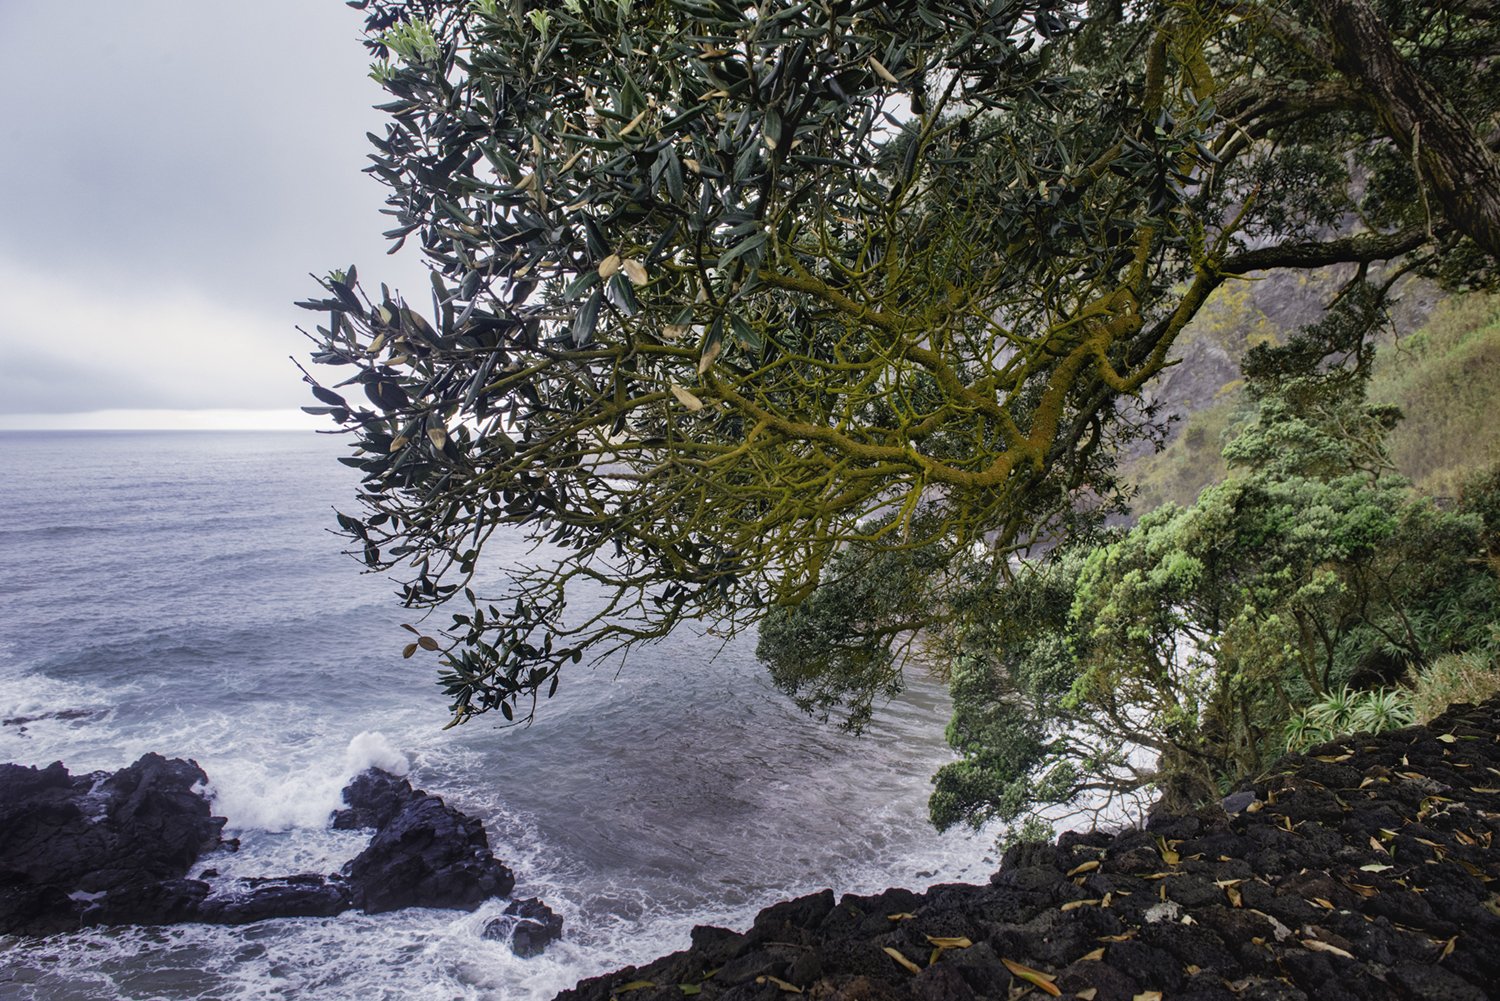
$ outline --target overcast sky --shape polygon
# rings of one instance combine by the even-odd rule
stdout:
[[[367,131],[381,131],[381,91],[368,77],[359,14],[338,0],[68,0],[0,0],[0,260],[0,427],[254,425],[285,424],[309,398],[288,355],[305,355],[307,342],[294,328],[316,317],[291,305],[317,291],[308,275],[357,263],[364,278],[418,291],[426,286],[415,255],[384,256],[383,188],[366,174]]]

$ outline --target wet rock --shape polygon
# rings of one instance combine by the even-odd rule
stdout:
[[[213,923],[237,925],[275,918],[300,917],[327,917],[339,914],[353,906],[350,889],[343,881],[314,874],[300,874],[282,877],[238,879],[227,885],[214,887],[213,894],[200,905],[197,920]]]
[[[337,830],[351,830],[369,828],[380,829],[393,821],[412,800],[422,794],[415,791],[407,780],[380,769],[370,768],[354,777],[342,791],[342,797],[348,808],[335,812],[331,826]]]
[[[482,823],[448,806],[438,797],[423,793],[410,800],[395,817],[374,836],[367,848],[344,867],[355,905],[372,914],[410,907],[433,907],[472,910],[491,897],[508,895],[514,884],[514,873],[493,857]]]
[[[562,937],[563,919],[538,898],[525,898],[512,901],[500,917],[489,922],[482,933],[483,938],[495,940],[510,939],[512,952],[521,958],[530,958],[542,953],[548,944]]]
[[[148,754],[120,772],[71,776],[60,762],[41,769],[9,764],[0,765],[0,933],[42,934],[77,926],[88,903],[100,894],[143,893],[150,884],[182,877],[202,852],[217,846],[225,819],[214,817],[201,791],[208,778],[194,762]]]

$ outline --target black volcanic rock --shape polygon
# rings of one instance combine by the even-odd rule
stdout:
[[[482,823],[446,805],[439,797],[419,792],[414,795],[394,818],[377,832],[364,852],[344,866],[343,874],[349,879],[355,904],[371,914],[409,907],[436,907],[472,910],[491,897],[508,895],[514,884],[514,873],[493,857]]]
[[[512,951],[519,957],[528,958],[538,955],[553,941],[562,937],[563,919],[538,898],[515,899],[506,907],[502,917],[489,921],[482,934],[483,938],[503,940],[509,937]]]
[[[60,762],[41,769],[9,764],[0,765],[0,933],[43,933],[77,927],[86,903],[102,894],[144,894],[154,883],[183,877],[201,852],[219,845],[224,819],[211,816],[209,804],[199,791],[208,779],[196,763],[148,754],[120,772],[71,776]]]
[[[72,776],[59,762],[42,769],[0,763],[0,934],[47,934],[100,924],[248,923],[272,918],[333,916],[358,905],[371,913],[413,906],[473,909],[490,897],[508,895],[514,883],[512,872],[492,856],[482,823],[388,773],[372,769],[355,778],[344,792],[349,809],[339,812],[340,827],[377,827],[368,848],[336,875],[303,874],[262,878],[186,878],[202,851],[235,845],[220,838],[225,819],[214,817],[201,791],[208,778],[195,763],[149,754],[119,772]],[[538,910],[521,915],[528,927],[521,947],[539,949],[559,933],[561,921],[538,901]]]
[[[1023,974],[1033,970],[1061,996],[1117,1001],[1158,995],[1174,1001],[1427,1001],[1500,997],[1500,845],[1500,705],[1500,698],[1481,706],[1455,706],[1428,726],[1350,736],[1283,759],[1269,773],[1208,809],[1180,816],[1153,809],[1144,829],[1062,835],[1056,843],[1012,847],[987,885],[940,885],[920,894],[898,889],[871,896],[814,894],[766,908],[744,934],[709,928],[694,929],[691,949],[580,983],[557,1001],[606,1001],[628,987],[632,1001],[777,999],[800,993],[826,1001],[939,1001],[1043,995]]]
[[[332,827],[337,830],[348,830],[386,827],[414,798],[425,794],[414,791],[408,781],[378,768],[370,768],[355,776],[341,793],[348,808],[334,813]]]

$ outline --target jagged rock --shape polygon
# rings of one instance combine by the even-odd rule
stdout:
[[[379,829],[389,825],[413,799],[422,794],[415,791],[407,780],[377,768],[370,768],[355,776],[342,791],[342,797],[348,808],[334,813],[332,825],[335,830],[351,830],[367,828]]]
[[[512,951],[519,957],[528,958],[538,955],[552,942],[562,937],[563,919],[538,898],[525,898],[511,901],[501,916],[489,922],[482,933],[483,938],[498,940],[510,939]]]
[[[218,846],[225,819],[214,817],[200,790],[208,779],[195,762],[166,758],[152,753],[119,772],[71,776],[59,761],[41,770],[12,764],[0,765],[0,933],[41,934],[77,926],[88,903],[102,893],[125,898],[159,882],[183,877],[202,851]]]
[[[514,873],[493,857],[482,823],[444,804],[441,798],[418,792],[387,825],[380,829],[363,852],[344,867],[355,904],[371,914],[409,907],[435,907],[473,910],[488,898],[508,895],[514,884]]]
[[[368,848],[345,867],[348,877],[311,874],[220,880],[212,868],[196,880],[185,877],[203,851],[237,844],[220,838],[225,819],[213,816],[201,791],[208,778],[195,763],[149,754],[119,772],[72,776],[60,762],[43,769],[0,763],[0,934],[48,934],[96,924],[246,923],[280,917],[332,916],[359,905],[371,913],[413,906],[473,909],[487,898],[509,894],[514,882],[511,872],[492,856],[482,824],[388,773],[370,769],[346,787],[342,827],[379,827]],[[554,918],[558,935],[562,921],[538,901],[522,939],[544,946]]]

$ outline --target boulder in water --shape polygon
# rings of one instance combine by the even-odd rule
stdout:
[[[483,938],[501,940],[510,937],[512,951],[519,957],[528,958],[538,955],[553,941],[562,937],[563,919],[538,898],[525,898],[511,901],[501,917],[488,922],[483,933]]]
[[[446,805],[441,798],[418,791],[389,823],[379,830],[363,853],[344,866],[355,904],[371,914],[409,907],[434,907],[473,910],[488,898],[508,895],[514,884],[513,872],[492,856],[483,823]]]

